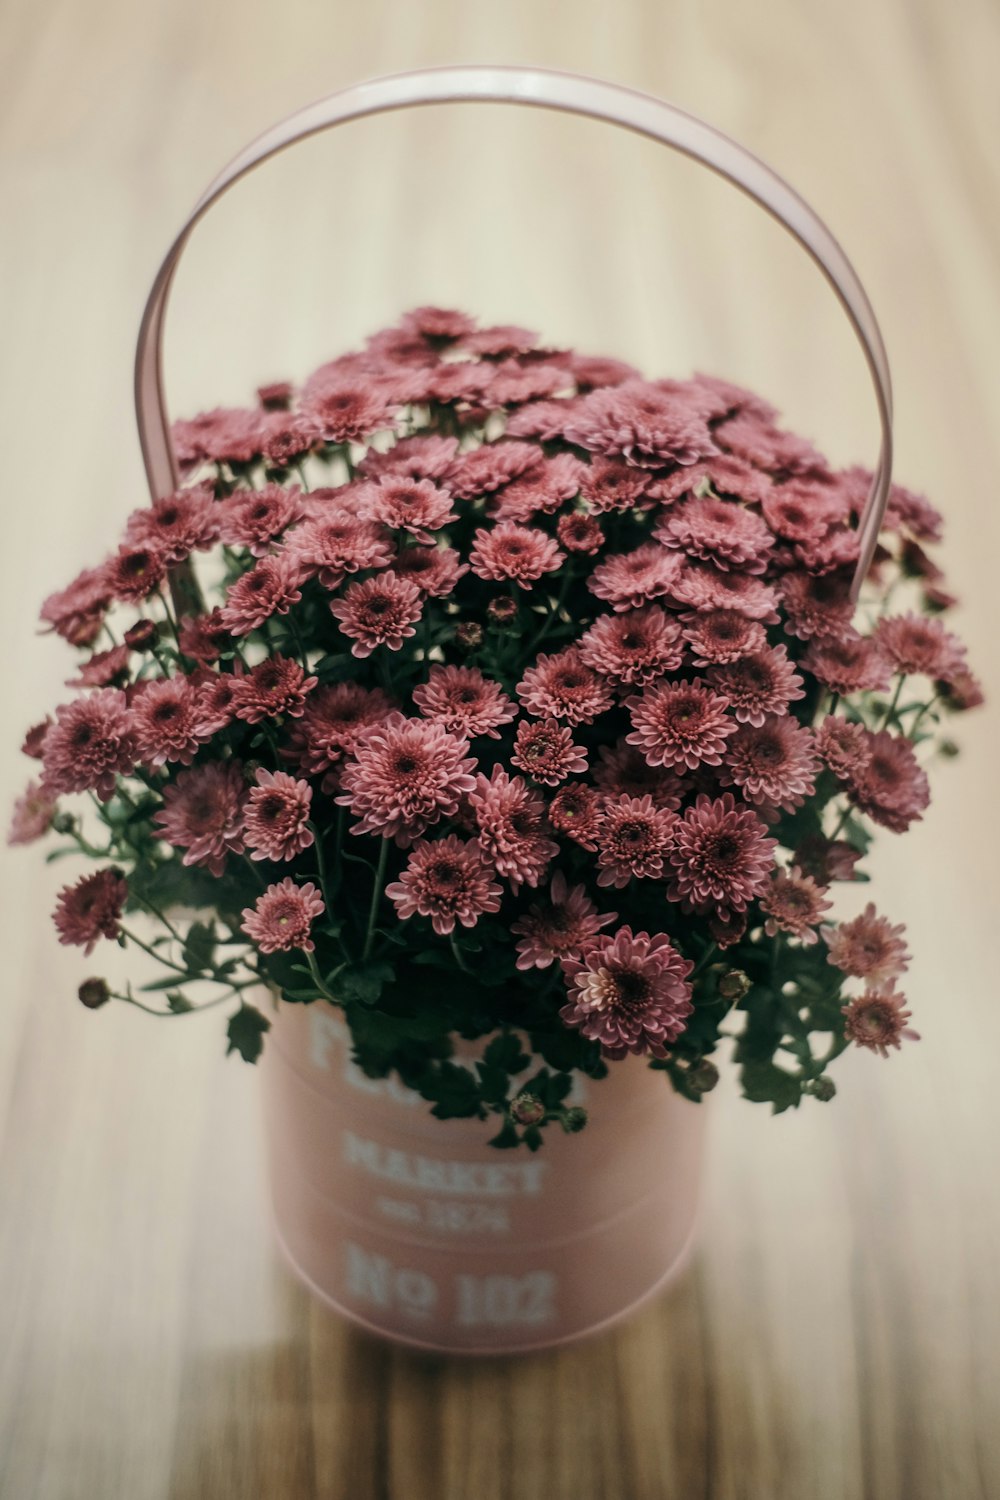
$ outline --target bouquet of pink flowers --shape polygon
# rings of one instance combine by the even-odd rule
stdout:
[[[859,879],[873,824],[903,833],[928,805],[927,752],[954,753],[938,732],[944,715],[982,701],[961,645],[939,617],[954,602],[925,546],[939,540],[942,520],[924,498],[895,485],[857,615],[849,593],[869,473],[834,469],[760,398],[716,378],[647,381],[622,362],[541,347],[532,333],[426,307],[315,372],[299,391],[284,383],[262,388],[256,409],[212,411],[173,428],[185,486],[130,516],[118,551],[44,602],[42,620],[86,655],[69,684],[83,691],[27,734],[24,749],[42,768],[16,807],[10,841],[25,844],[52,830],[100,867],[62,890],[54,916],[61,941],[90,953],[101,938],[147,950],[165,971],[141,1000],[95,976],[79,987],[88,1007],[114,999],[179,1016],[230,999],[229,1047],[254,1062],[270,1022],[245,995],[266,982],[286,1002],[342,1006],[359,1066],[373,1078],[394,1072],[444,1116],[496,1117],[495,1146],[539,1145],[547,1122],[578,1130],[586,1117],[566,1103],[575,1069],[597,1079],[626,1054],[645,1054],[688,1098],[699,1099],[718,1079],[712,1056],[730,1038],[745,1095],[780,1109],[835,1093],[827,1068],[851,1042],[885,1055],[913,1033],[900,979],[910,960],[903,930],[869,906],[851,922],[832,917],[832,885]],[[452,1060],[454,1036],[491,1039],[474,1068]]]

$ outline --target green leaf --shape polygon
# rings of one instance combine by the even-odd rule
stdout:
[[[780,1113],[791,1107],[797,1107],[801,1098],[801,1081],[771,1062],[763,1060],[753,1060],[745,1062],[740,1075],[744,1096],[754,1102],[771,1102],[774,1113]]]
[[[338,996],[346,1002],[356,1001],[364,1005],[375,1005],[380,998],[385,985],[395,979],[394,970],[391,964],[383,960],[375,960],[346,969],[337,980]]]
[[[242,1003],[239,1010],[230,1018],[227,1028],[228,1046],[226,1055],[237,1050],[245,1062],[255,1063],[263,1050],[263,1036],[270,1028],[270,1021],[253,1006]]]
[[[503,1033],[492,1040],[484,1050],[483,1061],[491,1067],[502,1068],[509,1074],[518,1074],[530,1065],[530,1056],[524,1052],[516,1035],[512,1033]]]
[[[508,1149],[517,1148],[521,1142],[514,1122],[507,1118],[497,1135],[489,1139],[488,1144],[498,1149]]]
[[[179,981],[178,976],[174,974],[169,976],[148,982],[140,987],[140,993],[150,993],[166,991],[175,988]],[[199,976],[191,974],[181,977],[180,982],[195,980]]]
[[[214,923],[195,922],[189,929],[184,942],[183,951],[184,960],[192,973],[202,973],[211,968],[217,940]]]
[[[178,990],[167,993],[166,998],[169,1009],[172,1013],[179,1014],[193,1011],[194,1007]]]
[[[480,1061],[475,1064],[480,1082],[480,1090],[482,1098],[488,1103],[502,1103],[506,1098],[510,1080],[507,1071],[500,1067],[495,1067]]]

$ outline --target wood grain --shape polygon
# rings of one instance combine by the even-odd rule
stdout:
[[[910,926],[917,955],[908,987],[924,1040],[894,1059],[845,1058],[837,1102],[773,1121],[723,1087],[716,1103],[700,1250],[690,1274],[631,1325],[568,1353],[471,1365],[403,1354],[367,1341],[312,1304],[278,1263],[269,1238],[254,1071],[222,1056],[221,1026],[209,1019],[165,1025],[113,1008],[91,1016],[72,998],[85,966],[54,942],[46,915],[65,872],[25,853],[5,855],[0,1039],[0,1493],[7,1500],[224,1500],[228,1495],[405,1500],[674,1500],[986,1500],[1000,1491],[1000,1199],[997,1192],[997,710],[963,724],[964,758],[940,769],[935,804],[919,828],[878,852],[875,895]],[[896,379],[900,478],[929,493],[948,515],[947,569],[965,601],[958,622],[999,704],[997,599],[1000,297],[1000,14],[990,0],[845,0],[837,6],[623,3],[321,3],[5,0],[0,131],[3,202],[0,399],[6,496],[1,627],[8,642],[3,789],[11,797],[25,779],[15,740],[59,695],[66,656],[28,625],[45,593],[100,554],[144,493],[130,410],[130,359],[142,299],[168,236],[214,169],[265,124],[303,101],[358,78],[437,61],[527,61],[602,74],[669,97],[746,141],[809,196],[855,258],[883,323]],[[775,227],[718,182],[644,143],[586,124],[487,107],[382,120],[303,147],[240,188],[202,229],[178,281],[167,355],[175,410],[242,399],[261,379],[303,372],[418,301],[459,305],[669,374],[709,368],[761,389],[838,461],[871,460],[876,426],[860,358],[825,286]]]

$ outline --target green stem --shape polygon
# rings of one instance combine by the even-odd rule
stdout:
[[[339,1003],[336,997],[327,987],[320,973],[313,951],[302,950],[305,954],[310,972],[318,990],[323,997],[334,1004]],[[341,965],[334,971],[334,975],[339,974],[346,965]]]
[[[567,565],[559,594],[553,607],[546,617],[541,627],[525,650],[525,657],[531,657],[536,652],[537,648],[558,618],[564,604],[572,578],[571,571]]]
[[[188,968],[179,966],[171,960],[166,958],[123,926],[119,930],[125,938],[143,950],[161,964],[186,978],[191,977]]]
[[[939,694],[934,694],[919,710],[911,726],[910,732],[908,737],[911,743],[914,741],[917,731],[922,720],[938,700]]]
[[[449,943],[458,967],[462,972],[467,973],[471,972],[464,960],[457,942],[454,931],[449,936]]]
[[[897,678],[895,690],[882,720],[878,727],[879,732],[887,728],[894,716],[905,680],[906,674],[901,672]]]
[[[374,940],[376,921],[383,891],[389,848],[389,840],[383,837],[377,866],[375,871],[372,896],[362,958],[363,963],[369,959]]]

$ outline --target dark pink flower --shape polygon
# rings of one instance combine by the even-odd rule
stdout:
[[[131,703],[131,726],[135,740],[137,761],[148,767],[159,767],[170,761],[190,765],[199,747],[208,736],[203,733],[199,694],[188,677],[178,676],[170,678],[156,679],[143,683]]]
[[[360,519],[381,524],[394,530],[404,530],[424,545],[434,541],[433,533],[457,517],[451,506],[451,494],[429,480],[390,475],[360,487],[357,496],[357,514]]]
[[[674,586],[682,570],[682,562],[679,556],[655,542],[648,542],[629,552],[609,557],[595,569],[588,583],[590,591],[620,612],[641,606],[651,600],[673,592]]]
[[[15,800],[7,840],[9,846],[27,845],[42,837],[50,828],[57,809],[57,799],[49,793],[38,783],[33,781],[29,783],[22,794]]]
[[[518,727],[511,762],[529,775],[533,781],[555,787],[571,774],[586,772],[588,764],[583,747],[573,743],[571,730],[561,726],[552,718],[540,722],[522,721]]]
[[[742,724],[726,747],[724,768],[719,777],[723,785],[736,784],[748,802],[789,810],[801,805],[814,790],[818,763],[813,749],[810,731],[802,727],[790,716],[768,716],[761,725]]]
[[[201,665],[207,666],[217,661],[222,651],[232,650],[233,640],[223,620],[221,608],[213,608],[209,614],[195,617],[186,616],[181,619],[179,631],[179,649],[183,655]]]
[[[852,777],[848,786],[849,799],[876,822],[896,832],[905,832],[912,822],[920,819],[930,800],[928,778],[918,763],[912,746],[908,740],[887,730],[865,732],[870,755],[863,769]]]
[[[592,941],[578,960],[569,959],[562,962],[570,1000],[558,1013],[566,1023],[579,1029],[587,1037],[600,1043],[604,1056],[618,1060],[630,1053],[665,1058],[670,1044],[682,1033],[693,1010],[690,985],[691,961],[683,959],[664,934],[633,933],[626,925],[611,935],[603,934]]]
[[[288,488],[272,483],[258,489],[236,490],[223,502],[215,507],[220,519],[220,537],[226,544],[247,547],[255,557],[264,557],[287,529],[300,521],[305,513],[302,492],[298,486]]]
[[[748,412],[738,414],[714,429],[714,435],[717,442],[723,449],[778,477],[794,476],[823,470],[824,464],[821,455],[804,439],[778,429],[769,418]]]
[[[643,469],[638,469],[621,461],[595,457],[583,472],[580,485],[581,492],[591,511],[595,513],[630,510],[638,503],[649,483],[648,473]]]
[[[763,497],[761,503],[764,519],[776,535],[790,542],[812,544],[820,542],[830,526],[845,518],[842,492],[821,485],[815,481],[795,480],[783,485],[771,487]]]
[[[680,549],[686,556],[709,562],[725,572],[731,569],[753,574],[764,572],[773,544],[772,533],[762,518],[744,506],[709,495],[693,498],[667,512],[657,525],[655,534],[666,547]]]
[[[600,616],[579,641],[580,656],[590,667],[619,684],[631,686],[646,686],[678,668],[683,660],[684,648],[680,626],[659,605],[650,605],[640,609]]]
[[[776,606],[777,598],[773,588],[761,579],[740,571],[721,571],[708,563],[683,561],[669,591],[678,602],[696,611],[734,610],[751,619],[772,622],[777,620]],[[681,558],[680,553],[667,553],[676,559]]]
[[[254,461],[259,455],[261,436],[261,410],[219,408],[197,415],[194,419],[176,421],[172,428],[173,444],[182,468],[187,469],[201,465],[205,461],[243,464]]]
[[[499,738],[498,729],[516,718],[517,708],[495,681],[487,678],[474,667],[432,665],[426,682],[413,690],[413,701],[422,715],[439,723],[444,729],[469,739],[482,735]]]
[[[184,850],[182,864],[206,866],[217,877],[223,875],[227,853],[244,851],[243,812],[247,791],[241,764],[232,760],[223,762],[210,761],[182,771],[163,789],[163,807],[152,815],[165,841]]]
[[[871,752],[865,726],[832,715],[824,718],[815,730],[814,739],[815,748],[820,758],[830,771],[841,781],[848,781],[862,773],[870,757]]]
[[[807,572],[793,572],[785,574],[780,584],[781,601],[787,616],[786,630],[791,634],[803,640],[816,639],[822,641],[839,640],[850,633],[853,607],[849,597],[849,578],[839,573],[815,576]]]
[[[288,554],[283,553],[262,558],[229,587],[225,603],[220,612],[220,621],[233,636],[242,637],[261,627],[272,616],[286,614],[292,606],[301,600],[301,576],[295,563]]]
[[[118,552],[106,565],[107,587],[115,599],[130,603],[140,603],[157,590],[166,577],[166,561],[159,549],[149,544],[137,545],[123,545]]]
[[[889,664],[876,639],[862,636],[851,628],[837,640],[811,641],[802,659],[801,666],[832,692],[842,695],[885,689],[889,686],[891,674]]]
[[[870,985],[878,986],[897,978],[908,968],[910,956],[904,937],[905,925],[893,925],[885,918],[878,915],[873,904],[868,902],[862,914],[850,921],[823,926],[822,935],[827,946],[829,962],[846,974],[863,979]]]
[[[393,447],[384,453],[371,448],[358,466],[358,474],[365,478],[374,479],[390,475],[414,479],[442,480],[456,454],[459,441],[454,437],[433,433],[400,439]]]
[[[308,825],[312,793],[308,783],[279,771],[272,773],[262,768],[256,772],[256,786],[250,790],[244,812],[244,830],[246,846],[251,850],[251,860],[288,861],[315,843],[314,836]]]
[[[526,914],[510,925],[511,934],[518,936],[516,965],[519,970],[548,968],[555,962],[578,957],[599,932],[617,918],[617,913],[599,913],[581,884],[570,888],[562,870],[553,876],[548,897],[529,906]]]
[[[897,673],[922,674],[935,679],[947,680],[951,675],[964,670],[965,648],[958,637],[944,627],[940,620],[909,613],[905,615],[883,618],[878,623],[875,639],[880,652]]]
[[[491,581],[512,581],[521,586],[528,586],[544,574],[558,569],[565,557],[554,540],[544,532],[508,521],[500,521],[491,528],[479,528],[475,533],[473,546],[469,555],[472,570],[478,577]]]
[[[309,694],[302,714],[291,727],[288,755],[305,775],[322,775],[341,762],[345,756],[352,753],[364,731],[382,722],[395,707],[379,688],[369,689],[347,680],[342,683],[322,685]]]
[[[935,687],[945,706],[953,711],[968,711],[980,706],[986,701],[980,681],[969,669],[952,670],[947,679],[935,683]]]
[[[775,647],[768,646],[728,663],[710,666],[706,672],[706,679],[725,700],[739,722],[759,726],[768,715],[782,715],[787,713],[790,702],[804,698],[803,681],[788,659],[786,648],[780,645]]]
[[[480,395],[483,405],[494,410],[557,395],[572,388],[572,382],[566,371],[554,363],[546,363],[539,360],[525,362],[514,358],[497,363],[484,382]]]
[[[483,913],[499,911],[502,890],[477,843],[450,835],[435,841],[419,841],[413,845],[405,868],[398,880],[386,886],[386,895],[395,903],[399,917],[406,920],[417,914],[430,918],[434,931],[440,935],[453,933],[457,921],[467,928],[474,927]]]
[[[548,459],[540,457],[535,465],[500,491],[494,499],[493,514],[497,520],[509,520],[517,522],[530,522],[537,513],[552,513],[567,501],[579,495],[581,475],[585,467],[572,454],[560,453]]]
[[[542,455],[534,444],[507,440],[502,440],[457,454],[445,474],[444,483],[453,496],[461,500],[473,500],[499,490],[535,466]]]
[[[459,579],[470,571],[468,565],[461,563],[460,554],[450,547],[427,547],[415,546],[405,548],[396,558],[394,568],[397,575],[414,583],[425,597],[447,597],[451,595]]]
[[[918,1039],[918,1034],[906,1025],[912,1014],[906,1007],[906,996],[896,992],[894,983],[882,988],[869,990],[849,1002],[844,1008],[845,1036],[856,1044],[877,1052],[883,1057],[888,1057],[889,1046],[898,1049],[902,1038]]]
[[[102,801],[109,800],[115,789],[117,775],[127,775],[135,764],[135,747],[125,693],[106,687],[56,709],[56,717],[45,737],[43,755],[43,787],[52,794],[95,791]]]
[[[365,658],[382,645],[393,651],[400,651],[404,640],[415,635],[414,623],[421,618],[423,603],[421,592],[414,582],[389,570],[361,582],[351,583],[342,599],[336,600],[330,605],[331,612],[340,623],[340,631],[353,640],[352,654],[359,658]]]
[[[599,885],[623,888],[633,879],[660,879],[663,874],[665,853],[669,848],[675,813],[655,804],[651,797],[609,796],[604,798],[597,837],[598,845]]]
[[[499,874],[508,880],[515,894],[522,883],[534,887],[538,885],[550,862],[558,853],[558,846],[546,836],[543,799],[520,776],[510,777],[499,765],[494,767],[490,779],[479,773],[469,799],[479,832],[480,847]]]
[[[400,322],[400,328],[406,332],[415,334],[432,345],[453,343],[468,336],[474,336],[475,323],[473,319],[460,311],[429,306],[419,307],[405,314]]]
[[[603,797],[592,787],[580,781],[561,786],[550,804],[548,811],[548,822],[554,830],[591,852],[596,850],[596,840]]]
[[[592,516],[582,512],[575,512],[559,517],[557,525],[557,534],[559,541],[567,553],[592,554],[599,550],[605,539],[600,523]]]
[[[698,413],[691,401],[641,380],[633,380],[614,387],[596,390],[578,402],[571,421],[564,429],[564,436],[570,443],[610,458],[621,458],[634,466],[658,469],[668,463],[690,464],[715,450],[716,446],[703,416]]]
[[[562,720],[572,726],[591,722],[612,705],[613,695],[610,684],[586,663],[577,647],[568,647],[557,654],[540,654],[534,666],[526,671],[516,690],[528,712],[538,717]]]
[[[100,632],[106,611],[111,602],[112,594],[105,564],[95,568],[84,570],[64,589],[49,595],[42,605],[39,618],[73,646],[90,646]]]
[[[498,358],[529,353],[538,345],[538,334],[532,331],[516,325],[497,325],[465,333],[462,339],[462,346],[464,350],[479,357]]]
[[[235,673],[202,671],[190,679],[197,687],[196,717],[195,732],[199,738],[206,741],[229,725],[235,717],[237,686],[244,674],[242,667]]]
[[[374,381],[348,380],[340,371],[331,376],[320,369],[307,381],[302,394],[302,406],[305,413],[315,421],[326,441],[339,445],[363,441],[377,431],[391,426],[397,407],[384,388]]]
[[[235,677],[233,683],[233,710],[236,718],[252,724],[283,715],[296,718],[304,712],[307,696],[317,684],[317,677],[306,677],[298,662],[276,654],[256,665],[247,675]]]
[[[804,872],[814,877],[824,887],[833,881],[852,881],[854,877],[854,868],[862,857],[861,852],[845,840],[829,840],[820,835],[809,835],[799,843],[794,852],[794,864]]]
[[[59,893],[53,919],[62,945],[82,946],[88,956],[100,938],[117,939],[120,929],[120,920],[128,895],[128,885],[121,871],[112,866],[83,877],[74,884],[65,886]]]
[[[639,370],[626,362],[606,356],[586,356],[568,350],[560,359],[572,377],[580,391],[587,391],[601,387],[619,385],[628,380],[639,378]]]
[[[732,609],[716,609],[681,615],[682,633],[691,650],[694,665],[700,667],[733,662],[759,651],[766,646],[766,634],[760,622]]]
[[[130,651],[128,645],[118,645],[92,655],[79,669],[77,677],[67,680],[67,685],[84,687],[122,685],[123,679],[127,679],[129,672]]]
[[[818,942],[816,927],[824,913],[832,904],[825,899],[826,891],[809,876],[794,868],[789,871],[776,870],[766,894],[760,898],[760,907],[768,916],[765,926],[765,933],[773,938],[780,931],[795,937],[808,946]]]
[[[290,405],[293,395],[293,385],[287,381],[272,381],[257,388],[256,395],[260,406],[265,410],[286,410]]]
[[[600,746],[599,751],[600,760],[594,771],[594,778],[598,786],[607,794],[617,795],[624,794],[635,797],[649,796],[656,806],[677,810],[690,783],[671,770],[651,765],[640,750],[621,739],[614,747]]]
[[[262,456],[271,467],[285,468],[290,466],[312,451],[323,445],[323,423],[310,415],[299,412],[270,411],[262,416],[260,425],[261,431],[259,443]]]
[[[44,753],[44,744],[48,731],[52,724],[52,719],[48,717],[32,726],[26,733],[21,745],[21,753],[33,759],[42,760]]]
[[[126,524],[125,541],[135,547],[153,547],[169,565],[181,562],[193,551],[208,549],[219,537],[219,508],[207,486],[181,490],[157,500],[150,507],[134,511]]]
[[[393,559],[392,545],[380,526],[357,518],[350,510],[338,503],[320,511],[287,534],[283,553],[293,564],[301,580],[318,577],[323,587],[332,591],[339,587],[346,577],[363,569],[386,567]]]
[[[737,722],[726,714],[727,700],[699,681],[655,684],[640,697],[632,697],[626,702],[631,714],[632,731],[626,736],[628,744],[638,746],[650,765],[692,770],[703,764],[717,766],[721,764],[727,739],[738,729]]]
[[[667,899],[681,902],[685,908],[710,913],[714,908],[725,919],[729,913],[742,913],[753,899],[766,893],[773,868],[774,839],[767,837],[765,826],[754,812],[737,804],[732,794],[727,792],[715,800],[703,794],[675,820],[669,862],[673,869]]]
[[[463,797],[473,791],[475,760],[467,756],[468,741],[451,734],[435,721],[409,719],[395,712],[363,735],[342,772],[339,804],[348,807],[358,820],[351,832],[393,838],[400,847],[406,848],[443,818],[455,818]]]
[[[579,402],[572,399],[538,400],[510,414],[505,428],[509,437],[534,438],[547,443],[562,436],[564,428],[571,420]]]
[[[315,945],[311,937],[312,922],[325,911],[325,905],[317,887],[310,882],[299,885],[288,875],[283,880],[268,887],[252,908],[243,908],[241,927],[263,953],[267,954],[297,949],[312,953]]]

